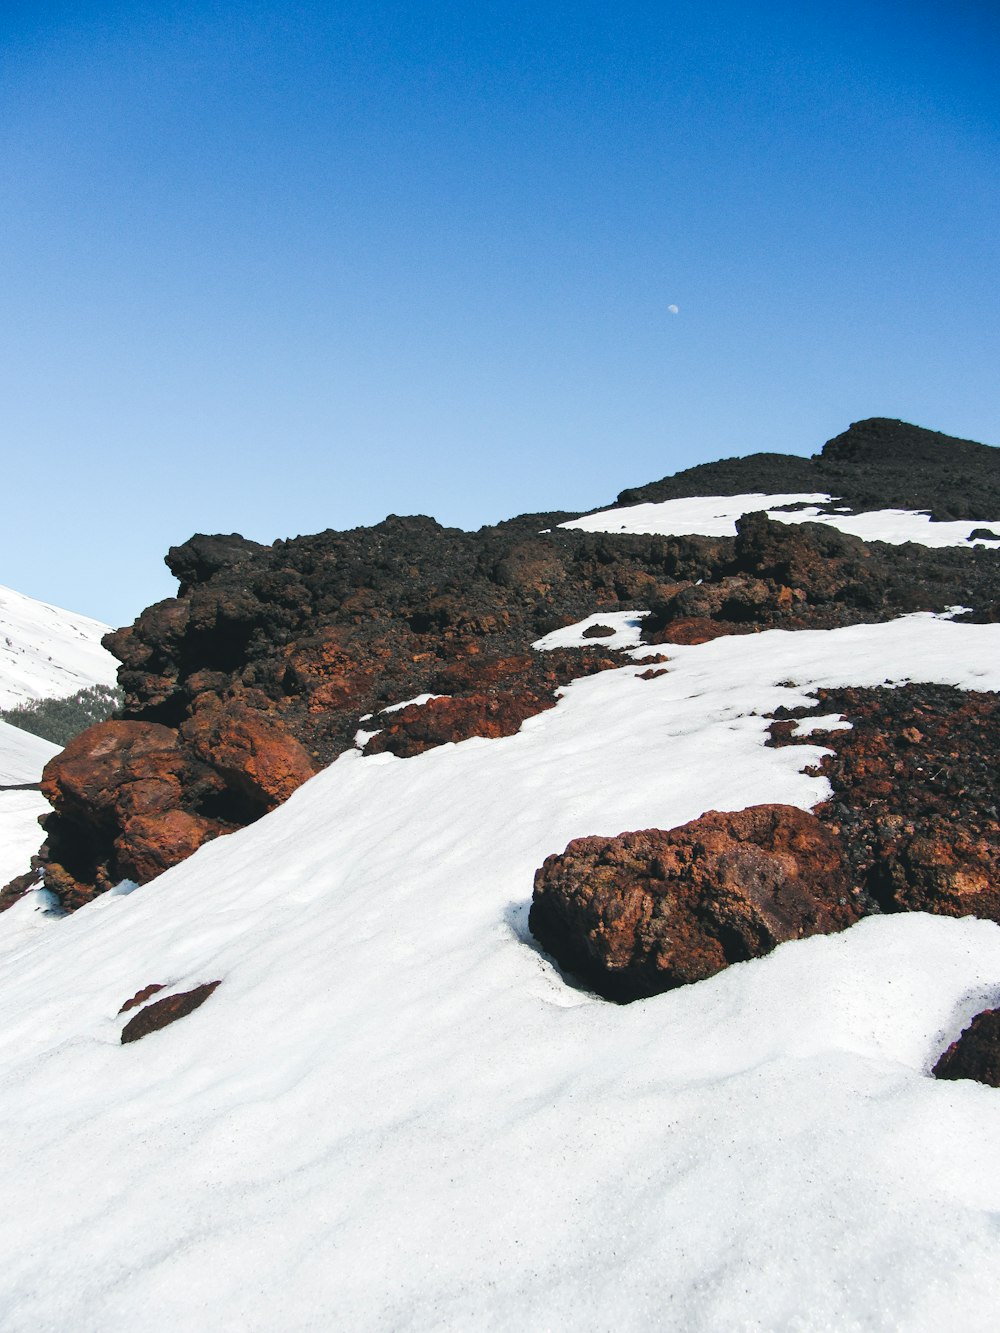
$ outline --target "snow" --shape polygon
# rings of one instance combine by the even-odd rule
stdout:
[[[896,509],[888,509],[855,514],[841,511],[829,514],[816,506],[832,504],[832,496],[820,493],[773,494],[749,493],[737,496],[685,498],[613,508],[563,523],[561,527],[597,532],[621,532],[637,534],[735,536],[737,519],[746,513],[762,510],[772,519],[785,523],[813,522],[830,526],[868,541],[880,541],[895,545],[912,542],[931,547],[965,546],[970,543],[970,533],[981,526],[1000,532],[1000,519],[983,519],[933,523],[927,513]],[[972,545],[1000,548],[1000,541],[976,539]],[[776,507],[797,503],[804,508],[789,512]]]
[[[0,791],[0,888],[29,868],[30,857],[38,851],[43,836],[38,824],[38,817],[49,810],[48,803],[37,791]],[[47,760],[59,751],[60,747],[0,720],[0,787],[36,783]]]
[[[999,1093],[976,1084],[931,1081],[927,1070],[974,1012],[1000,999],[1000,928],[988,922],[912,916],[870,919],[839,936],[800,941],[700,984],[621,1008],[572,987],[530,941],[525,922],[535,867],[574,836],[682,823],[707,809],[785,800],[808,808],[826,793],[826,782],[803,772],[824,753],[815,744],[766,749],[767,711],[810,704],[816,686],[927,680],[986,690],[1000,688],[1000,625],[964,625],[923,614],[882,625],[728,638],[672,649],[666,674],[641,681],[641,659],[577,682],[515,736],[443,746],[408,760],[349,752],[250,829],[212,843],[144,889],[106,895],[72,916],[39,924],[35,903],[0,934],[0,1135],[7,1148],[0,1226],[0,1322],[5,1330],[348,1329],[988,1329],[1000,1291]],[[150,981],[179,991],[220,977],[223,984],[196,1014],[127,1048],[119,1045],[121,1003]]]
[[[607,612],[594,614],[575,624],[552,631],[532,644],[533,648],[541,651],[573,647],[594,647],[618,649],[631,649],[640,645],[642,619],[650,613],[646,611],[628,611],[624,612]],[[613,634],[600,637],[585,637],[585,631],[595,626],[613,629]]]
[[[98,684],[111,685],[115,683],[118,663],[99,641],[111,628],[96,620],[43,603],[0,585],[0,710],[38,698],[71,696],[82,688]]]

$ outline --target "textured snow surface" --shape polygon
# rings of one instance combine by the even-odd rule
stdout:
[[[79,689],[97,684],[114,685],[118,663],[99,641],[110,627],[96,620],[46,604],[0,585],[0,708],[6,709],[29,700],[48,697],[65,697],[75,694]]]
[[[925,615],[831,632],[774,632],[671,648],[667,673],[643,682],[638,663],[578,681],[515,736],[444,746],[408,760],[349,752],[252,828],[212,843],[146,888],[109,894],[64,920],[45,919],[30,898],[0,921],[0,1135],[5,1146],[0,1317],[4,1330],[348,1329],[989,1329],[1000,1297],[1000,1093],[973,1083],[939,1083],[926,1076],[938,1054],[977,1010],[1000,1000],[1000,927],[919,915],[869,919],[842,935],[796,942],[700,984],[621,1008],[572,987],[532,944],[525,925],[534,869],[573,836],[681,823],[706,810],[774,800],[811,807],[827,787],[802,771],[823,753],[817,745],[765,749],[765,711],[809,702],[809,688],[911,679],[1000,688],[1000,625],[960,625]],[[151,981],[179,991],[220,977],[223,983],[197,1013],[123,1048],[119,1005]]]
[[[858,514],[821,512],[816,505],[832,503],[832,496],[820,493],[777,494],[751,493],[735,496],[686,498],[614,508],[566,522],[559,526],[598,532],[623,532],[636,534],[734,536],[736,520],[745,513],[762,510],[772,519],[786,523],[816,522],[867,540],[898,544],[912,542],[930,547],[960,546],[969,544],[970,533],[981,526],[1000,533],[1000,520],[982,519],[972,521],[932,522],[926,513],[893,509],[873,511]],[[977,539],[971,544],[999,548],[1000,541]],[[802,504],[804,508],[789,512],[776,508],[787,504]]]
[[[37,791],[0,791],[0,888],[29,868],[30,857],[38,851],[43,835],[37,823],[38,817],[49,810],[49,805]],[[60,747],[0,720],[0,787],[37,782],[48,759],[58,752]]]

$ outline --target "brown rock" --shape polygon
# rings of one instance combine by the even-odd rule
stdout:
[[[1000,921],[1000,818],[997,807],[997,773],[1000,768],[1000,697],[996,693],[959,690],[949,686],[910,684],[893,687],[818,690],[820,714],[842,714],[852,725],[822,738],[829,753],[822,759],[818,770],[830,781],[833,794],[813,812],[824,822],[842,829],[852,880],[864,892],[873,910],[922,911],[954,916],[972,915]],[[783,716],[771,726],[772,744],[813,744],[816,738],[791,736],[792,720]]]
[[[186,1016],[201,1006],[221,983],[217,980],[199,986],[188,992],[173,994],[146,1006],[137,1013],[122,1029],[121,1044],[133,1042]]]
[[[169,810],[129,816],[124,819],[121,831],[114,841],[116,876],[144,884],[191,855],[205,843],[230,830],[218,822],[175,808]]]
[[[623,665],[621,658],[593,649],[564,649],[498,658],[469,657],[440,672],[436,684],[457,692],[384,715],[384,727],[366,745],[366,754],[388,752],[407,758],[444,743],[457,742],[476,736],[494,739],[515,734],[527,718],[556,706],[558,689],[573,679]]]
[[[165,988],[163,984],[155,983],[151,983],[142,988],[132,997],[123,1004],[118,1012],[121,1014],[125,1013],[142,1004],[154,994]]]
[[[965,1079],[978,1081],[995,1088],[1000,1087],[1000,1009],[986,1010],[975,1016],[970,1024],[939,1058],[932,1072],[935,1078],[952,1080]]]
[[[768,805],[732,813],[710,812],[672,831],[652,830],[573,840],[562,855],[550,856],[536,874],[529,926],[540,943],[566,968],[607,998],[623,1001],[649,996],[711,975],[730,964],[766,954],[782,941],[841,930],[859,918],[858,903],[846,875],[840,843],[813,815],[790,806]]]
[[[236,699],[224,704],[198,708],[192,717],[181,726],[180,733],[195,755],[222,777],[230,789],[239,792],[260,815],[278,806],[318,769],[303,747],[277,716],[250,707]]]

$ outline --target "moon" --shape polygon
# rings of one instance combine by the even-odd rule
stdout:
[[[669,313],[675,315],[679,313],[679,307],[675,304],[670,304],[667,308]]]

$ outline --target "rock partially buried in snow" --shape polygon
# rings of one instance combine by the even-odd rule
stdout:
[[[693,822],[669,831],[656,829],[572,840],[564,853],[548,857],[536,875],[529,925],[533,934],[558,963],[607,998],[623,1002],[649,996],[713,975],[728,965],[766,954],[783,941],[842,930],[861,916],[859,900],[847,876],[840,841],[811,814],[789,805],[762,805],[731,813],[710,811]]]
[[[935,1078],[951,1080],[967,1079],[978,1081],[993,1087],[1000,1087],[1000,1009],[992,1009],[978,1013],[956,1041],[952,1043],[939,1059],[932,1072]]]
[[[121,1043],[126,1044],[136,1041],[152,1032],[159,1030],[194,1011],[201,1006],[221,983],[217,980],[210,983],[205,983],[189,991],[170,995],[139,1010],[122,1030]]]

